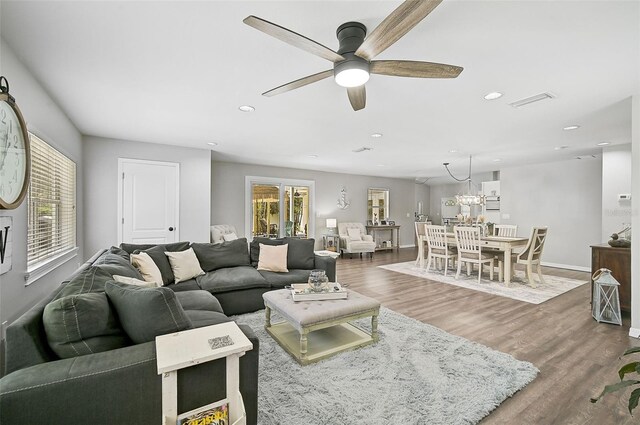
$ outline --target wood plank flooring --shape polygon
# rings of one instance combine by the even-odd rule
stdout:
[[[636,408],[635,419],[628,414],[627,407],[629,390],[607,396],[596,404],[589,403],[589,398],[600,393],[603,386],[618,381],[617,370],[632,358],[618,359],[627,347],[640,345],[640,340],[628,337],[629,317],[625,318],[623,326],[599,324],[590,316],[590,287],[586,284],[537,306],[527,303],[381,269],[378,265],[415,260],[418,250],[406,248],[399,251],[376,253],[373,260],[348,257],[337,261],[338,281],[363,294],[377,299],[386,307],[400,313],[532,363],[541,370],[537,378],[525,388],[503,403],[480,423],[484,424],[563,424],[614,425],[640,424],[640,408]],[[550,268],[544,268],[544,273],[589,281],[589,273]]]

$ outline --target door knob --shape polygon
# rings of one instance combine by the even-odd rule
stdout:
[[[169,227],[168,229],[169,231],[173,231],[174,229],[174,227]]]

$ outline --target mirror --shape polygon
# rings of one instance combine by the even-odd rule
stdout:
[[[367,222],[376,225],[381,225],[383,220],[386,223],[389,219],[389,212],[390,208],[389,199],[389,190],[382,188],[368,188],[368,215]]]

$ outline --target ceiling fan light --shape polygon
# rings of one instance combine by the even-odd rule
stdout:
[[[370,74],[366,70],[355,68],[349,69],[344,69],[340,71],[335,74],[335,80],[337,84],[343,87],[356,87],[360,86],[364,84],[369,80]]]

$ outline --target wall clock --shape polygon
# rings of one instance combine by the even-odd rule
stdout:
[[[30,165],[30,155],[29,136],[24,119],[13,97],[9,93],[9,83],[3,75],[0,79],[0,209],[13,209],[19,206],[26,195],[29,183]]]

